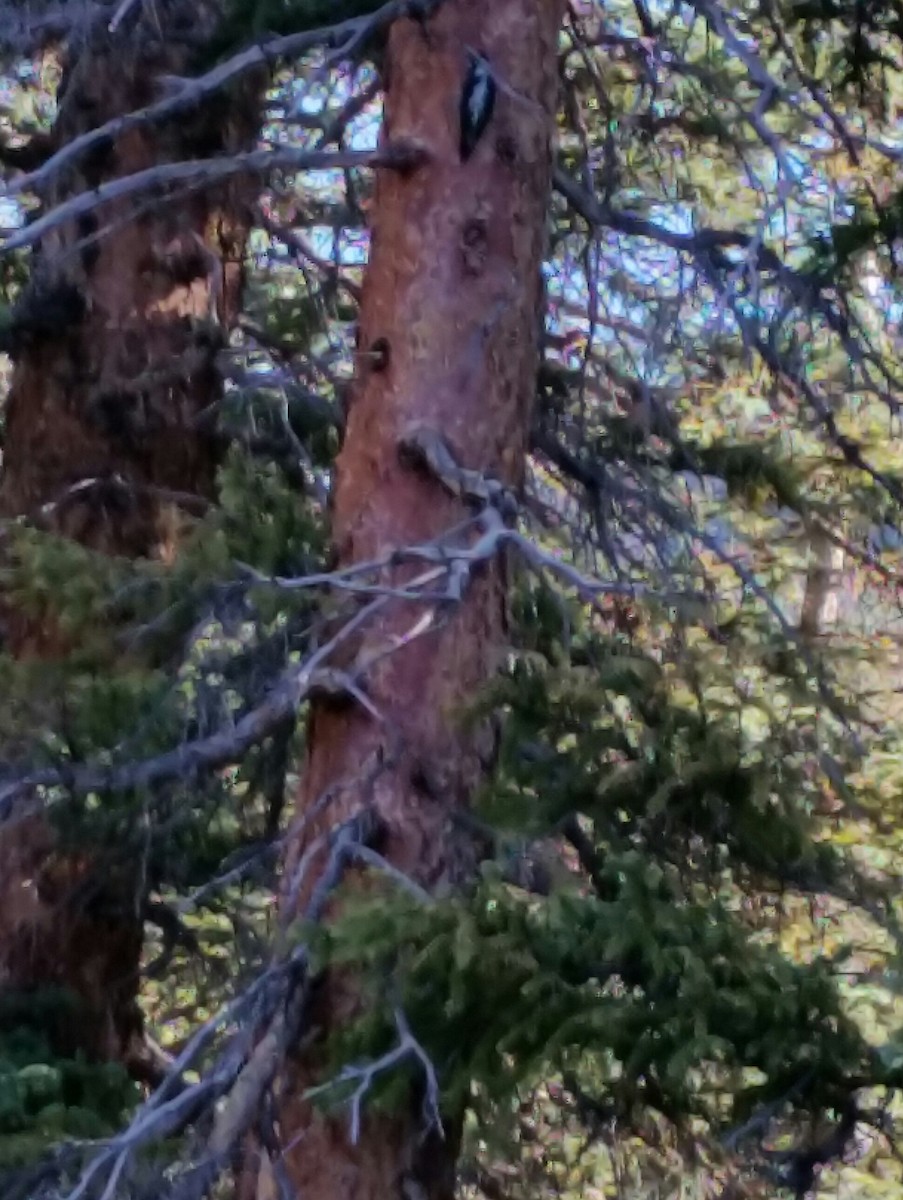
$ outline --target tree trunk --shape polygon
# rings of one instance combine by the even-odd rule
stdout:
[[[353,393],[335,479],[334,536],[339,566],[374,559],[396,548],[432,540],[467,517],[469,510],[434,479],[400,460],[399,444],[418,427],[439,433],[461,465],[517,487],[522,479],[539,354],[544,236],[557,82],[556,41],[565,5],[558,0],[448,0],[428,22],[404,19],[392,26],[387,50],[384,142],[414,141],[427,150],[427,164],[408,173],[384,172],[377,180],[370,256],[360,317],[360,350],[369,352]],[[318,835],[372,805],[388,832],[381,848],[393,864],[429,890],[452,887],[473,874],[473,854],[458,832],[455,813],[467,805],[488,761],[486,731],[466,731],[457,717],[497,669],[505,635],[506,597],[501,563],[486,569],[454,611],[395,599],[366,627],[354,649],[357,665],[378,658],[362,677],[377,718],[362,705],[316,704],[310,721],[308,758],[297,810],[310,818],[285,862],[287,896],[300,858]],[[347,1113],[322,1116],[299,1096],[316,1078],[314,1062],[306,1055],[282,1081],[279,1119],[283,1164],[295,1193],[309,1200],[386,1200],[389,1196],[446,1197],[453,1195],[457,1119],[451,1114],[444,1139],[425,1131],[413,1097],[409,1111],[390,1117],[366,1114],[357,1146],[349,1143]],[[460,160],[458,113],[469,48],[487,56],[499,81],[495,112],[471,158]],[[346,1021],[357,1003],[352,983],[329,976],[319,990],[313,1024],[328,1029]],[[398,586],[423,567],[387,568],[381,582]],[[258,1197],[272,1191],[266,1166],[258,1182]]]
[[[809,544],[809,562],[804,589],[799,622],[799,633],[808,642],[822,635],[837,624],[839,613],[839,594],[843,584],[845,556],[842,546],[837,546],[823,529],[816,527],[811,532]]]
[[[215,357],[238,311],[254,184],[241,179],[229,186],[183,196],[171,204],[143,197],[137,217],[126,204],[107,206],[49,234],[34,253],[31,280],[17,307],[7,346],[15,360],[6,413],[0,515],[25,516],[103,553],[166,559],[173,553],[180,524],[176,495],[211,496],[217,462],[216,446],[200,417],[222,394]],[[8,995],[56,985],[69,990],[79,1002],[80,1018],[68,1025],[60,1052],[79,1050],[92,1057],[130,1061],[141,1034],[136,995],[142,938],[141,902],[133,872],[119,870],[119,883],[91,856],[55,852],[54,832],[38,812],[0,828],[0,990]],[[216,25],[216,6],[196,0],[156,0],[112,35],[103,24],[65,72],[51,150],[67,145],[79,134],[157,99],[160,76],[189,73],[192,51]],[[259,119],[260,79],[164,126],[138,126],[109,139],[76,165],[54,176],[42,200],[45,210],[100,183],[166,162],[230,153],[252,145]],[[22,612],[9,597],[4,614],[6,646],[18,657],[52,658],[68,651],[52,613]]]

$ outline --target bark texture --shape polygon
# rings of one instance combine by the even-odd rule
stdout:
[[[390,30],[383,141],[412,141],[427,150],[428,163],[407,174],[385,172],[378,178],[373,214],[371,253],[362,302],[359,349],[372,351],[353,391],[336,481],[333,532],[340,566],[439,536],[467,516],[467,510],[436,481],[399,460],[399,443],[417,426],[441,433],[461,465],[518,486],[522,477],[538,361],[544,241],[557,82],[556,47],[564,5],[557,0],[450,0],[427,22],[402,19]],[[383,721],[356,705],[315,707],[310,724],[308,760],[298,804],[300,815],[322,809],[288,857],[286,889],[310,840],[365,806],[374,806],[389,832],[383,850],[394,864],[430,890],[454,887],[473,872],[473,854],[452,820],[481,779],[492,744],[485,731],[465,731],[458,717],[497,668],[505,636],[506,596],[500,565],[484,573],[453,614],[398,600],[382,610],[354,648],[358,664],[380,656],[366,674],[366,690]],[[294,1190],[310,1200],[386,1200],[391,1197],[450,1198],[454,1187],[457,1119],[451,1114],[445,1140],[424,1134],[418,1102],[398,1117],[366,1116],[358,1145],[349,1145],[347,1113],[323,1117],[298,1098],[317,1070],[307,1055],[283,1079],[280,1122],[284,1164]],[[486,55],[501,82],[493,118],[471,158],[460,162],[458,113],[469,48]],[[358,1002],[350,981],[328,978],[319,994],[313,1023],[328,1028],[346,1020]],[[384,580],[398,584],[415,571],[395,567]],[[264,1171],[257,1197],[271,1194]]]
[[[240,303],[244,251],[254,194],[252,181],[238,180],[227,187],[182,196],[172,203],[145,196],[136,217],[132,206],[107,206],[47,236],[34,253],[30,282],[18,305],[6,348],[14,355],[13,382],[6,410],[0,517],[25,516],[103,553],[166,559],[173,554],[182,518],[176,495],[210,496],[217,462],[216,446],[201,417],[221,396],[215,359]],[[141,899],[134,871],[112,871],[93,857],[56,851],[54,833],[38,813],[0,829],[0,994],[62,984],[80,1001],[81,1019],[69,1028],[63,1052],[78,1048],[92,1057],[130,1061],[141,1038],[136,994],[142,939]],[[137,8],[113,36],[102,22],[84,45],[76,48],[64,73],[51,150],[67,144],[79,134],[158,98],[161,76],[190,74],[193,49],[216,27],[218,6],[201,0],[159,0]],[[169,161],[210,157],[251,146],[258,126],[260,79],[167,125],[138,127],[103,143],[85,159],[54,177],[41,201],[45,209],[103,182]],[[6,646],[20,658],[51,658],[68,650],[50,613],[21,612],[8,597],[3,615]]]

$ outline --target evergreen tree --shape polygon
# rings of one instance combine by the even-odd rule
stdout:
[[[897,141],[902,29],[893,4],[572,3],[564,12],[548,0],[350,4],[335,11],[300,3],[238,3],[136,126],[153,136],[267,63],[274,68],[262,150],[163,172],[136,163],[117,195],[140,207],[155,183],[175,215],[194,194],[251,172],[262,182],[242,317],[221,364],[231,380],[215,428],[230,445],[212,502],[188,531],[175,565],[100,556],[31,524],[16,527],[15,598],[60,594],[56,620],[86,644],[84,616],[132,629],[144,656],[128,682],[83,654],[52,678],[45,663],[9,663],[10,696],[61,691],[33,731],[3,713],[6,818],[39,799],[58,829],[117,836],[127,864],[143,863],[156,931],[140,997],[176,1062],[102,1146],[66,1142],[5,1178],[10,1196],[352,1195],[807,1195],[839,1184],[849,1196],[895,1191],[900,1043],[898,592],[900,465],[895,440],[899,346]],[[23,1067],[14,1047],[0,1061],[0,1123],[54,1141],[59,1066]],[[110,193],[80,186],[5,242],[11,252],[66,230],[68,196],[102,220]],[[105,20],[152,21],[162,6],[122,4]],[[556,65],[560,90],[550,198],[546,193]],[[122,1100],[97,1093],[96,1111],[113,1123]]]
[[[242,182],[190,196],[178,207],[117,203],[70,219],[33,247],[25,284],[17,289],[5,314],[2,342],[14,365],[5,410],[0,510],[8,519],[5,541],[4,643],[16,660],[46,662],[44,681],[20,702],[53,708],[46,680],[65,678],[70,661],[110,677],[105,686],[114,691],[122,644],[73,593],[79,589],[30,537],[35,528],[54,536],[64,557],[66,539],[102,555],[172,561],[188,514],[196,514],[211,501],[220,447],[208,412],[222,393],[216,360],[238,315],[253,188]],[[136,998],[147,896],[139,865],[71,830],[61,838],[37,810],[3,828],[0,844],[0,1009],[21,1016],[37,1003],[39,1034],[62,1056],[121,1061],[140,1078],[155,1078],[159,1071],[144,1044]],[[189,71],[217,25],[216,6],[171,3],[114,23],[99,15],[70,35],[58,56],[57,110],[47,131],[39,127],[8,152],[13,166],[27,164],[44,212],[139,171],[249,148],[258,125],[260,80],[251,78],[220,104],[200,106],[187,118],[148,127],[130,115],[154,99],[161,78]],[[85,158],[65,165],[68,148],[101,125],[109,126]],[[53,994],[63,1007],[53,1018]]]

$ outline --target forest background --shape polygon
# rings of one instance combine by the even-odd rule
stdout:
[[[903,1038],[900,905],[901,765],[900,455],[903,11],[889,0],[762,0],[734,5],[575,0],[349,0],[0,0],[0,619],[0,1195],[11,1200],[238,1197],[740,1197],[899,1194]]]

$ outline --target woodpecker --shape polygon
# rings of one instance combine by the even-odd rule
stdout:
[[[492,117],[497,91],[490,64],[481,56],[469,51],[469,64],[463,87],[460,104],[460,155],[463,163],[469,159]]]

